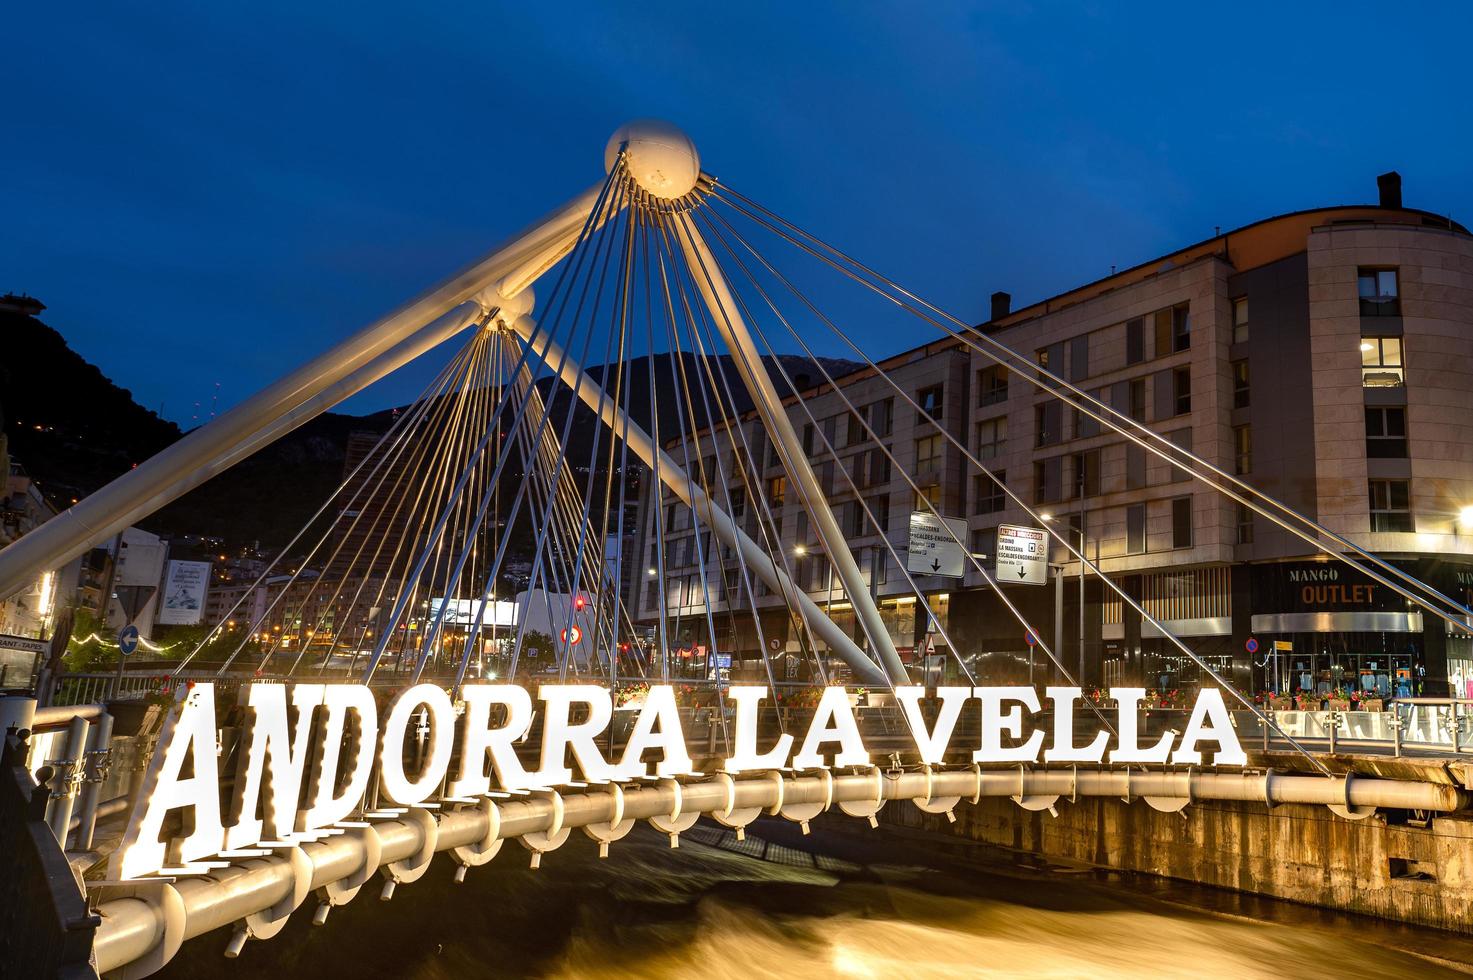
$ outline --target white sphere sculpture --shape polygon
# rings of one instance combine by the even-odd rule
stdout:
[[[605,170],[611,170],[621,149],[625,149],[628,172],[638,186],[657,198],[672,199],[683,197],[694,189],[700,175],[699,156],[693,143],[685,133],[671,124],[660,120],[637,120],[620,127],[609,140],[605,153]]]

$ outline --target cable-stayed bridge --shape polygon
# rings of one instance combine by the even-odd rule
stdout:
[[[835,289],[856,291],[903,328],[959,343],[1205,486],[1466,633],[1472,612],[1425,583],[1211,464],[707,174],[688,137],[649,121],[622,128],[607,144],[605,180],[477,263],[283,379],[0,552],[0,595],[72,558],[407,362],[454,348],[430,383],[265,571],[258,584],[275,583],[265,610],[233,609],[207,640],[170,667],[174,700],[116,813],[126,828],[86,890],[100,917],[94,945],[98,970],[126,978],[158,970],[187,939],[230,924],[229,956],[277,933],[293,911],[312,903],[319,920],[371,884],[386,899],[448,851],[462,876],[518,840],[534,865],[580,829],[605,852],[642,820],[677,841],[702,816],[739,829],[766,813],[804,824],[831,808],[872,821],[893,800],[949,815],[960,802],[1007,796],[1025,810],[1050,811],[1080,797],[1115,797],[1178,811],[1198,799],[1327,805],[1344,819],[1365,819],[1378,808],[1447,813],[1465,805],[1462,788],[1437,781],[1367,776],[1330,764],[1320,740],[1262,710],[1085,553],[1081,542],[998,479],[995,483],[1038,529],[1208,678],[1181,731],[1154,726],[1133,686],[1088,699],[1044,624],[1030,621],[888,442],[888,422],[850,400],[819,354],[852,358],[984,477],[997,474],[825,309]],[[836,492],[852,495],[859,529],[883,528],[883,517],[804,394],[815,386],[839,395],[849,439],[872,465],[900,473],[936,536],[988,585],[1052,667],[1042,691],[977,675],[939,619],[933,625],[951,662],[931,688],[905,662],[873,596],[875,560],[896,571],[923,604],[927,584],[888,535],[864,566],[831,503]],[[66,843],[79,797],[77,852],[89,852],[103,799],[82,791],[86,753],[106,753],[111,720],[101,708],[44,705],[17,719],[17,729],[66,730],[46,753],[66,775],[45,818]],[[682,636],[701,636],[703,676],[677,689]],[[795,502],[816,545],[797,555],[779,509]],[[790,636],[809,680],[790,685],[773,664]],[[798,564],[818,561],[830,584],[829,602],[814,601]],[[747,681],[733,680],[726,643],[757,650]],[[778,353],[801,350],[818,377],[796,378]],[[879,711],[855,711],[854,687],[881,694]],[[677,563],[668,543],[677,523],[691,543]],[[763,611],[777,605],[784,619],[781,644]],[[655,616],[640,616],[640,594],[653,596]],[[677,564],[686,590],[670,603]]]

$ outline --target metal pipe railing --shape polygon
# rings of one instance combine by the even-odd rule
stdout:
[[[669,818],[672,814],[731,814],[738,811],[779,811],[799,805],[912,799],[936,813],[963,798],[1052,796],[1212,800],[1451,811],[1464,806],[1465,794],[1454,786],[1404,780],[1267,773],[1050,769],[975,769],[803,775],[786,779],[775,773],[737,780],[729,788],[724,778],[680,784],[670,781],[624,789],[621,802],[607,788],[593,787],[564,795],[479,803],[441,812],[438,822],[411,814],[377,822],[361,830],[299,845],[310,867],[312,891],[357,874],[375,853],[380,867],[412,860],[429,846],[435,852],[473,845],[486,839],[493,807],[498,821],[498,840],[629,819]],[[98,969],[104,973],[194,937],[276,907],[293,895],[301,859],[280,852],[172,883],[144,884],[135,896],[101,901],[102,923],[94,942]],[[367,833],[377,837],[377,848],[365,842]]]

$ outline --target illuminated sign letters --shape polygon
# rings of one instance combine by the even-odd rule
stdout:
[[[617,759],[603,756],[614,705],[606,687],[582,684],[542,686],[535,697],[518,684],[469,684],[461,689],[458,702],[436,684],[417,684],[397,693],[381,714],[371,689],[357,684],[249,684],[239,694],[244,716],[227,803],[223,809],[214,686],[205,682],[184,688],[167,717],[112,868],[117,879],[137,878],[251,846],[311,839],[314,831],[340,824],[362,808],[375,771],[382,799],[397,806],[429,806],[440,795],[463,799],[509,791],[687,774],[693,770],[673,686],[652,685]],[[970,704],[979,727],[971,760],[979,764],[1102,763],[1116,764],[1201,765],[1203,744],[1213,746],[1218,765],[1247,764],[1221,691],[1202,690],[1179,740],[1170,732],[1143,746],[1138,721],[1143,688],[1115,688],[1114,748],[1107,730],[1078,745],[1075,722],[1082,694],[1078,687],[1047,687],[1045,695],[1053,710],[1050,731],[1029,722],[1043,707],[1033,687],[942,687],[928,701],[924,687],[901,686],[894,691],[921,763],[942,765]],[[770,692],[763,686],[734,686],[723,693],[732,713],[731,755],[720,762],[724,772],[869,766],[872,761],[845,688],[824,689],[800,742],[785,732],[765,749],[759,745],[760,717]],[[541,750],[517,752],[541,714]],[[524,767],[535,753],[537,769]]]

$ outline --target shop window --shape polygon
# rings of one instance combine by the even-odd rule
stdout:
[[[1182,549],[1192,547],[1193,532],[1192,509],[1192,500],[1189,496],[1172,499],[1172,549]]]
[[[1360,313],[1362,317],[1377,316],[1400,316],[1398,273],[1396,269],[1359,268],[1357,280]]]
[[[1402,407],[1391,407],[1367,406],[1365,410],[1366,432],[1366,452],[1368,458],[1407,458],[1408,452],[1406,422],[1406,409]]]
[[[1002,484],[1005,479],[1005,471],[999,470],[990,475],[981,473],[973,477],[973,513],[979,515],[1000,512],[1006,508],[1007,500]]]
[[[1232,338],[1232,343],[1245,343],[1249,338],[1249,328],[1248,315],[1249,309],[1247,297],[1239,297],[1232,300],[1232,323],[1233,327]]]
[[[1404,480],[1370,480],[1369,485],[1369,506],[1371,531],[1376,532],[1410,532],[1415,529],[1410,504],[1409,482]]]
[[[1250,394],[1249,363],[1247,359],[1232,361],[1231,365],[1233,380],[1233,408],[1246,408],[1250,406],[1251,398]]]
[[[978,406],[983,407],[1004,402],[1008,396],[1008,387],[1009,373],[1007,367],[1000,365],[992,365],[977,371],[978,399]]]
[[[1361,339],[1362,372],[1363,386],[1368,388],[1377,387],[1400,387],[1404,385],[1403,342],[1400,336],[1368,336]]]

